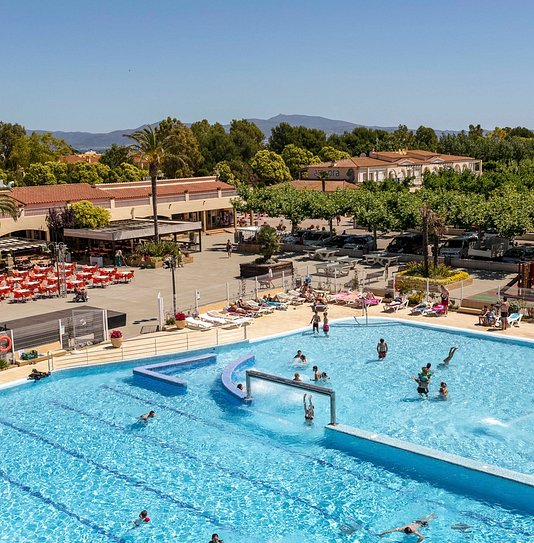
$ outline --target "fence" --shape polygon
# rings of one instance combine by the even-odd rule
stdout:
[[[356,271],[351,270],[348,275],[341,277],[337,275],[320,275],[316,273],[315,265],[311,264],[294,267],[292,272],[274,272],[271,278],[268,274],[249,278],[236,280],[221,284],[204,286],[196,291],[188,289],[176,293],[176,305],[179,310],[191,315],[198,313],[198,307],[214,304],[231,304],[238,298],[249,299],[256,299],[264,292],[271,289],[286,291],[300,287],[306,277],[311,277],[314,288],[336,292],[342,289],[353,278]],[[172,314],[173,309],[166,298],[165,313]],[[384,272],[380,272],[381,277]]]
[[[107,310],[73,310],[71,317],[53,320],[2,332],[2,334],[11,337],[12,342],[11,353],[12,361],[16,360],[16,354],[36,347],[58,343],[61,349],[74,348],[94,343],[99,343],[107,339],[108,334],[107,323]]]
[[[49,351],[48,356],[49,371],[67,367],[81,366],[100,363],[115,363],[163,354],[169,354],[198,349],[204,349],[235,342],[247,340],[247,329],[246,324],[243,328],[233,329],[216,328],[205,331],[192,331],[174,332],[164,336],[146,337],[124,340],[118,349],[108,344],[95,346],[81,350],[76,350],[66,354],[63,350]]]

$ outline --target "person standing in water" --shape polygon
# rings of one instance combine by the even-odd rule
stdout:
[[[328,337],[329,328],[328,319],[327,313],[325,311],[323,318],[323,329],[324,335]]]
[[[303,403],[305,416],[305,420],[311,422],[313,421],[314,417],[314,407],[311,400],[312,399],[312,395],[310,395],[308,399],[309,403],[308,408],[306,405],[306,398],[307,394],[304,394],[303,399]]]
[[[312,327],[312,332],[315,333],[315,332],[319,333],[319,324],[321,321],[321,319],[317,312],[315,312],[310,323],[310,324],[314,325]]]
[[[385,358],[388,351],[388,346],[384,339],[382,337],[377,345],[377,350],[379,359]]]

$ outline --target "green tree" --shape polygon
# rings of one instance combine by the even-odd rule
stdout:
[[[86,183],[91,185],[103,183],[103,179],[99,176],[99,172],[95,164],[91,164],[84,162],[80,161],[80,162],[75,163],[69,176],[70,183]]]
[[[99,159],[99,163],[106,165],[112,170],[116,170],[119,166],[125,163],[133,164],[133,160],[129,153],[128,146],[120,146],[115,143],[113,143],[111,147],[104,152]]]
[[[224,182],[235,186],[237,183],[237,179],[233,173],[230,166],[227,161],[223,161],[216,164],[212,173],[218,175],[219,180]]]
[[[244,162],[249,162],[263,147],[264,134],[257,126],[257,125],[245,119],[240,120],[232,120],[229,133],[231,139],[238,153]]]
[[[271,135],[269,138],[268,150],[281,154],[286,145],[293,144],[298,147],[305,149],[316,155],[326,144],[326,135],[322,130],[314,129],[310,129],[303,126],[294,127],[284,122],[271,129]]]
[[[422,150],[433,151],[437,149],[438,145],[438,139],[435,132],[432,128],[421,125],[416,131],[415,136],[415,147]]]
[[[484,131],[480,124],[476,125],[470,124],[469,127],[468,137],[473,140],[476,140],[483,137],[484,135]]]
[[[281,156],[289,170],[292,178],[295,179],[298,177],[298,169],[302,167],[323,162],[320,158],[309,151],[298,147],[293,144],[288,144],[283,150]]]
[[[264,255],[264,260],[266,264],[272,262],[272,256],[275,252],[279,250],[280,244],[276,229],[271,227],[263,227],[258,234],[257,240],[260,245],[260,254]]]
[[[400,148],[412,149],[415,144],[415,137],[412,131],[408,130],[407,126],[401,124],[393,133],[393,135],[397,141]]]
[[[345,151],[341,151],[331,146],[325,146],[319,151],[318,155],[322,162],[334,161],[351,158],[349,154]]]
[[[30,166],[24,178],[24,183],[28,186],[51,185],[57,185],[57,180],[53,173],[49,165],[39,163],[35,163]]]
[[[197,140],[199,147],[199,151],[203,158],[202,166],[209,171],[215,170],[217,164],[225,161],[229,163],[239,157],[235,144],[230,135],[219,122],[211,126],[208,121],[204,120],[191,124],[191,130]]]
[[[177,119],[168,118],[161,121],[156,130],[162,142],[166,141],[169,147],[168,152],[164,156],[160,168],[168,178],[183,178],[193,176],[203,162],[203,158],[200,152],[198,143],[191,129]]]
[[[24,127],[18,124],[5,123],[0,121],[0,166],[10,171],[14,171],[18,168],[16,162],[12,157],[17,142],[22,138],[26,136],[26,131]]]
[[[251,167],[261,183],[268,185],[287,181],[291,181],[292,178],[289,170],[281,156],[271,151],[266,150],[258,151],[251,162]]]
[[[68,177],[68,168],[67,164],[62,163],[58,162],[46,162],[45,165],[49,167],[55,177],[58,184],[67,184],[69,180]]]
[[[69,209],[74,210],[74,219],[77,228],[89,229],[106,227],[109,224],[111,215],[109,210],[103,208],[98,206],[94,206],[90,201],[80,201],[69,205]]]
[[[117,178],[123,183],[141,181],[143,177],[147,172],[138,168],[134,165],[126,162],[124,162],[117,167],[116,167],[114,171]]]
[[[180,138],[170,126],[174,123],[168,119],[167,126],[162,129],[149,127],[133,133],[127,136],[135,142],[129,148],[131,153],[144,161],[148,162],[149,175],[151,179],[154,232],[154,240],[159,243],[158,211],[157,206],[157,178],[159,169],[165,161],[181,161],[185,163],[185,158],[179,152]]]
[[[51,133],[38,134],[34,132],[29,136],[24,136],[18,139],[15,143],[11,157],[17,168],[21,168],[26,171],[31,165],[37,163],[56,162],[61,155],[65,155],[72,154],[73,150],[64,140],[53,137]]]

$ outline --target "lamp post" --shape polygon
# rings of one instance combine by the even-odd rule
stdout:
[[[176,255],[171,255],[169,260],[167,260],[164,264],[165,267],[171,270],[172,278],[173,301],[173,313],[175,316],[177,312],[176,299],[175,273],[177,259]]]
[[[48,252],[53,252],[55,256],[56,266],[56,273],[58,280],[58,297],[67,297],[65,266],[65,255],[68,248],[67,245],[61,242],[49,242],[44,245],[44,250]]]

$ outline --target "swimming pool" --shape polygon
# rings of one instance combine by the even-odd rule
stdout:
[[[176,395],[134,385],[132,375],[134,364],[60,372],[43,381],[1,391],[0,490],[4,512],[0,519],[2,538],[16,542],[208,541],[214,531],[228,543],[307,540],[312,542],[381,541],[371,533],[395,527],[434,511],[438,518],[423,533],[436,541],[472,541],[527,542],[534,536],[534,522],[530,516],[462,496],[390,472],[329,446],[323,426],[328,420],[327,399],[314,397],[317,415],[314,426],[303,424],[301,395],[286,390],[283,396],[273,396],[268,387],[256,386],[257,400],[252,408],[239,405],[221,390],[220,375],[224,367],[241,353],[258,350],[259,361],[278,358],[292,371],[290,356],[298,343],[313,358],[324,338],[312,340],[301,334],[266,342],[221,349],[215,364],[179,371],[188,382],[187,393]],[[146,527],[130,531],[128,523],[145,507],[153,521]],[[159,416],[146,426],[135,418],[153,408]],[[348,424],[349,413],[339,393],[339,419]],[[359,528],[349,537],[339,530],[340,523],[349,523]],[[394,363],[393,328],[386,335],[391,351],[386,363]],[[399,540],[393,534],[383,540]],[[333,325],[331,341],[337,327]]]
[[[476,334],[371,318],[369,326],[356,326],[353,320],[333,323],[328,338],[307,331],[252,344],[256,359],[254,369],[290,378],[298,371],[307,382],[312,376],[312,366],[317,365],[331,377],[323,385],[336,390],[338,422],[528,474],[534,474],[534,377],[533,372],[534,344],[519,340],[488,339],[488,334]],[[256,408],[262,410],[265,402],[288,415],[290,410],[301,416],[298,393],[279,390],[274,396],[276,385],[252,383]],[[428,398],[419,398],[415,381],[411,380],[430,361],[434,373]],[[384,360],[378,360],[376,346],[380,338],[385,338],[390,350]],[[449,391],[448,401],[442,401],[438,394],[440,381],[446,381]],[[308,358],[308,364],[297,363],[292,358],[299,348]],[[459,346],[448,366],[441,365],[451,346]],[[244,380],[244,370],[235,376]],[[243,347],[240,352],[250,352],[251,348]]]

